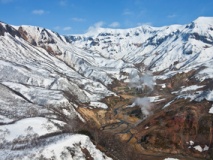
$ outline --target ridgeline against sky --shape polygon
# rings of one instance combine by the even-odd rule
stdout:
[[[108,1],[100,0],[80,0],[76,1],[72,0],[55,0],[47,1],[39,0],[35,1],[21,0],[0,0],[0,21],[15,25],[30,25],[48,28],[61,34],[78,34],[87,32],[90,27],[119,28],[130,28],[146,24],[154,26],[162,26],[174,24],[187,24],[200,16],[213,16],[213,0],[174,0],[173,1],[167,0],[154,0],[150,1],[146,0],[106,0]]]

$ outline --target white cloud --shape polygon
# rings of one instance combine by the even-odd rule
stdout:
[[[41,10],[33,10],[32,13],[36,15],[42,15],[46,12],[45,11],[40,9]]]
[[[14,0],[0,0],[0,3],[9,3],[13,1]]]
[[[76,22],[82,22],[86,20],[84,19],[75,17],[71,19]]]
[[[64,31],[68,31],[72,29],[71,27],[64,27],[63,29]]]
[[[178,16],[176,14],[172,14],[167,16],[169,18],[174,18]]]
[[[100,22],[97,22],[88,28],[87,32],[91,33],[91,34],[97,30],[97,29],[102,27],[104,24],[104,22],[102,21],[98,21]]]
[[[120,23],[118,22],[114,22],[110,24],[109,27],[116,28],[120,26]]]

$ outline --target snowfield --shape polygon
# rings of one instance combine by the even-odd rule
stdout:
[[[32,135],[36,134],[37,136],[41,136],[46,134],[54,132],[59,131],[59,130],[55,125],[50,122],[45,118],[37,117],[33,117],[35,118],[26,118],[11,124],[0,126],[0,136],[6,140],[7,142],[11,142],[15,139],[17,139],[22,136],[25,137],[28,135]]]

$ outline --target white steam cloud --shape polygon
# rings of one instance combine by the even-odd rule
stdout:
[[[147,87],[152,90],[154,89],[154,84],[155,84],[152,73],[150,71],[146,71],[146,72],[140,75],[139,75],[137,71],[136,71],[132,73],[131,72],[129,79],[130,77],[130,81],[129,84],[131,88],[135,88],[143,90],[143,88],[144,90],[146,86]]]
[[[146,87],[153,91],[155,82],[152,73],[150,71],[146,71],[143,73],[139,73],[136,71],[135,71],[131,73],[129,77],[130,80],[129,85],[132,88],[136,88],[136,89],[141,91],[144,92]],[[152,105],[150,101],[150,98],[146,97],[142,97],[144,98],[136,98],[131,106],[128,107],[139,106],[141,109],[142,114],[146,117],[150,115],[151,113]]]
[[[148,97],[145,97],[141,98],[136,98],[133,104],[133,106],[139,106],[141,109],[142,114],[146,117],[150,115],[151,113],[151,107],[152,105],[149,98]]]

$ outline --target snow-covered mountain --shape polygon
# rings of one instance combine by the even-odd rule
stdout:
[[[206,17],[200,17],[191,23],[187,25],[176,25],[161,27],[142,26],[140,27],[129,29],[110,29],[98,28],[96,32],[92,31],[84,35],[68,36],[66,39],[71,43],[83,49],[99,53],[102,57],[118,60],[122,60],[125,62],[136,64],[139,63],[143,63],[147,66],[153,71],[161,71],[170,68],[178,69],[182,68],[186,66],[190,66],[194,63],[201,63],[207,60],[211,60],[211,54],[213,39],[213,19]]]
[[[122,102],[125,107],[133,100],[131,98],[116,100],[119,97],[136,97],[128,92],[123,93],[122,86],[126,92],[129,90],[128,84],[132,79],[136,80],[144,70],[148,70],[153,73],[155,81],[151,97],[153,104],[163,100],[159,107],[164,110],[172,106],[176,100],[183,98],[202,103],[203,100],[207,100],[211,104],[213,100],[213,89],[211,84],[213,76],[213,17],[201,17],[186,25],[174,25],[162,27],[141,26],[136,28],[126,29],[116,29],[96,28],[83,35],[77,35],[63,36],[50,30],[44,28],[32,26],[12,26],[0,21],[0,141],[2,144],[0,153],[5,160],[17,157],[17,159],[26,159],[38,152],[40,157],[49,158],[54,155],[58,159],[63,154],[70,152],[67,147],[71,146],[76,154],[71,154],[73,159],[83,158],[85,154],[81,148],[85,148],[94,159],[110,159],[98,150],[86,136],[63,134],[60,126],[67,125],[67,121],[59,118],[52,108],[60,108],[60,114],[71,119],[77,115],[86,121],[93,116],[96,123],[102,126],[112,123],[101,119],[100,115],[96,115],[96,110],[101,110],[100,113],[104,113],[102,119],[107,118],[107,112],[110,113],[115,104],[113,100]],[[54,134],[62,133],[57,136],[48,136],[45,139],[46,143],[41,146],[35,146],[33,150],[18,151],[23,146],[29,146],[28,142],[22,140],[30,135],[34,135],[37,139],[44,136]],[[53,144],[54,141],[61,145],[58,150]],[[141,136],[140,134],[135,132],[133,137],[137,138]],[[113,97],[111,101],[102,100],[107,97]],[[210,148],[212,144],[212,139],[209,144],[205,144]],[[116,121],[121,121],[118,115]],[[139,83],[145,83],[145,79]],[[163,97],[160,101],[157,97]],[[112,113],[117,113],[118,109]],[[152,112],[157,113],[154,109]],[[178,75],[182,75],[181,79]],[[146,122],[142,122],[140,126]],[[135,124],[130,127],[135,127]]]
[[[96,149],[88,137],[77,135],[52,136],[50,140],[48,138],[42,146],[37,146],[32,150],[26,150],[30,142],[43,136],[54,133],[61,132],[61,129],[55,126],[48,120],[58,118],[48,108],[49,106],[54,107],[65,106],[62,111],[68,118],[76,115],[74,107],[80,102],[82,103],[89,102],[93,100],[97,100],[113,93],[106,88],[101,82],[95,81],[91,78],[87,78],[84,72],[85,67],[79,65],[82,56],[75,52],[75,47],[67,43],[57,34],[47,30],[36,27],[25,26],[17,27],[10,26],[4,23],[0,23],[0,29],[1,33],[0,40],[0,99],[0,118],[1,158],[6,159],[28,159],[31,157],[38,159],[42,157],[47,158],[55,157],[57,159],[68,151],[65,147],[72,147],[73,159],[83,158],[85,156],[81,149],[83,148],[91,154],[94,159],[109,159]],[[99,78],[111,79],[101,70],[94,70]],[[54,52],[59,49],[67,54],[62,56],[57,52],[58,58]],[[62,120],[54,122],[60,125],[65,125]],[[88,64],[91,68],[91,75],[93,71],[92,65]],[[17,152],[19,147],[25,150]],[[55,146],[52,144],[56,142],[60,145]],[[72,155],[68,155],[67,160]],[[38,156],[34,157],[35,153]]]

